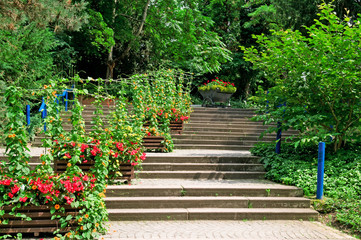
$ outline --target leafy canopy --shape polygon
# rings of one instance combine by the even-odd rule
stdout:
[[[361,125],[361,104],[359,98],[361,94],[361,74],[360,70],[361,54],[359,50],[361,43],[360,18],[352,20],[346,16],[342,21],[335,15],[333,7],[329,4],[323,3],[320,7],[319,19],[311,26],[306,28],[309,36],[302,35],[299,31],[285,30],[272,31],[272,37],[261,35],[256,36],[258,42],[262,48],[260,51],[254,48],[244,48],[246,60],[251,61],[255,68],[262,70],[266,79],[271,82],[274,86],[268,89],[268,94],[260,87],[259,96],[253,99],[263,105],[265,114],[262,120],[269,121],[282,121],[284,128],[292,127],[301,131],[302,137],[301,142],[329,140],[329,136],[333,136],[334,148],[335,152],[342,147],[347,139],[356,139]]]

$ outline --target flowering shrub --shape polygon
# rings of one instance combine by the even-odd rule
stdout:
[[[37,205],[38,204],[49,204],[57,210],[62,206],[67,205],[71,205],[74,201],[76,202],[85,201],[87,193],[93,192],[97,180],[94,175],[90,174],[91,173],[85,174],[81,173],[70,176],[56,174],[50,175],[39,175],[34,172],[30,176],[18,178],[14,178],[6,175],[0,177],[0,200],[5,205],[15,205],[20,202],[25,206],[31,204]],[[2,219],[2,221],[6,223],[6,219]]]
[[[7,96],[7,105],[11,121],[5,126],[8,136],[6,140],[7,146],[6,152],[10,163],[1,162],[0,193],[0,208],[11,206],[10,214],[24,220],[32,221],[26,213],[22,214],[17,213],[17,209],[26,206],[37,206],[46,205],[51,207],[52,219],[59,219],[59,229],[55,233],[57,239],[96,239],[100,233],[106,232],[103,222],[107,220],[107,213],[104,202],[105,180],[108,164],[108,156],[98,156],[99,151],[107,153],[107,146],[99,144],[95,150],[97,154],[95,160],[96,170],[92,173],[85,173],[76,165],[80,161],[81,149],[85,150],[83,143],[88,141],[84,133],[84,121],[81,116],[81,108],[78,102],[74,102],[70,119],[73,126],[71,133],[64,132],[62,128],[62,121],[58,113],[59,107],[56,103],[55,89],[62,88],[55,83],[45,86],[39,93],[45,96],[48,112],[48,116],[45,120],[47,128],[46,134],[48,138],[44,140],[44,147],[51,149],[50,153],[40,156],[42,164],[37,166],[35,170],[31,171],[28,163],[29,156],[26,152],[26,132],[22,122],[19,118],[23,115],[23,107],[18,99],[20,94],[26,94],[26,90],[13,87],[9,87],[6,92]],[[51,166],[53,160],[59,157],[68,161],[65,172],[61,174],[55,174]],[[80,209],[77,216],[56,213],[64,213],[66,205]],[[74,219],[77,223],[76,228],[63,235],[58,233],[59,230],[71,225],[73,226]],[[9,223],[4,210],[0,210],[0,220],[3,225]],[[2,235],[0,238],[7,238],[7,235]]]
[[[234,83],[226,82],[225,82],[221,80],[216,77],[216,79],[212,79],[211,81],[208,80],[207,82],[200,86],[198,88],[199,91],[205,91],[216,90],[220,92],[227,93],[235,93],[237,89],[234,85]]]
[[[164,144],[166,151],[172,151],[174,145],[170,133],[170,121],[188,120],[191,111],[190,90],[188,83],[185,83],[184,78],[184,73],[180,71],[168,69],[170,70],[159,70],[155,72],[150,72],[146,74],[136,75],[131,78],[134,109],[137,115],[144,119],[145,126],[143,128],[144,136],[161,136],[165,138]]]

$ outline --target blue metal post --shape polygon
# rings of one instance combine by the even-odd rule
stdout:
[[[65,111],[69,110],[68,109],[68,91],[66,91],[65,96]]]
[[[278,130],[277,131],[276,146],[276,150],[274,151],[278,154],[282,153],[281,152],[281,142],[282,132],[281,128],[282,124],[281,122],[278,122],[277,125]]]
[[[319,143],[318,156],[318,165],[317,184],[317,199],[322,199],[323,195],[323,190],[324,174],[324,170],[325,152],[325,142],[321,142]]]
[[[42,103],[39,110],[41,113],[43,119],[46,118],[47,114],[46,105],[43,97],[42,99]],[[46,123],[44,123],[44,130],[46,133]]]
[[[30,105],[26,105],[26,118],[27,126],[31,125],[30,124]]]

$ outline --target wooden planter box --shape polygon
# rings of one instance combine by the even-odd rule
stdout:
[[[147,136],[143,138],[143,145],[146,149],[147,150],[154,150],[161,151],[161,152],[165,151],[165,147],[163,143],[161,143],[165,140],[164,137],[158,136]]]
[[[118,178],[120,179],[124,179],[128,181],[129,182],[131,182],[132,179],[134,179],[134,166],[133,166],[129,163],[123,163],[120,165],[119,172],[122,173],[122,177]],[[54,161],[54,171],[57,173],[62,173],[66,170],[68,162],[67,160],[58,160]],[[86,163],[83,163],[77,164],[82,171],[85,172],[89,172],[94,166],[95,162],[93,161],[88,160]]]
[[[171,131],[176,132],[180,135],[183,130],[184,122],[181,120],[177,120],[179,121],[171,121],[170,123],[170,127]]]
[[[121,179],[125,179],[129,184],[134,178],[134,166],[133,166],[129,163],[122,163],[120,166],[119,170],[122,174],[122,175]]]
[[[80,96],[79,95],[78,100],[82,105],[92,105],[92,104],[95,100],[95,98],[93,97],[86,97]],[[109,99],[105,99],[107,100],[102,101],[102,105],[114,105],[115,101],[116,100]]]
[[[29,206],[19,208],[15,211],[18,213],[22,213],[31,218],[32,218],[32,221],[20,220],[22,219],[9,214],[13,206],[6,206],[0,207],[0,209],[5,211],[4,219],[9,219],[9,224],[5,225],[0,223],[0,234],[32,233],[36,238],[41,233],[52,233],[59,228],[61,233],[69,232],[70,230],[74,230],[78,225],[76,220],[69,222],[69,226],[63,229],[60,229],[60,224],[58,219],[51,220],[52,215],[50,212],[51,207],[46,205],[37,206],[31,205],[27,205]],[[66,208],[64,213],[55,212],[54,215],[66,216],[70,215],[75,216],[79,214],[80,208],[73,208],[67,205],[62,207]]]
[[[182,120],[177,120],[179,121],[170,121],[170,126],[169,126],[171,131],[174,132],[176,132],[180,134],[182,132],[184,124]],[[142,125],[145,127],[149,127],[150,124],[147,122]],[[160,124],[162,124],[161,122]]]

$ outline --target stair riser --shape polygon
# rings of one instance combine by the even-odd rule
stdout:
[[[230,133],[249,134],[259,134],[259,135],[265,131],[265,129],[253,128],[231,128],[211,127],[206,126],[200,127],[189,127],[187,124],[184,129],[185,132],[183,134],[194,132],[199,134],[199,132],[209,132],[216,133],[221,132],[225,134]],[[287,134],[294,134],[297,132],[290,132],[288,133],[284,133]]]
[[[187,157],[163,157],[151,156],[147,156],[146,161],[146,163],[257,163],[259,162],[259,158],[255,157],[191,157],[193,156]]]
[[[287,214],[283,213],[275,214],[277,213],[252,213],[254,212],[246,213],[215,213],[211,212],[207,213],[189,213],[185,212],[181,213],[173,213],[171,212],[167,213],[143,213],[131,214],[125,213],[123,214],[119,213],[115,214],[111,213],[109,215],[109,221],[144,221],[149,220],[149,221],[172,220],[302,220],[306,221],[311,220],[313,221],[318,219],[318,215],[309,213],[291,213]]]
[[[300,200],[296,201],[287,201],[261,202],[244,199],[244,200],[192,200],[184,200],[180,199],[174,200],[150,200],[112,201],[108,201],[105,198],[107,209],[131,209],[138,208],[142,205],[142,208],[309,208],[310,206],[309,201]]]
[[[271,126],[266,126],[261,124],[243,123],[201,123],[195,123],[191,122],[186,124],[186,127],[191,129],[194,128],[201,128],[205,127],[210,128],[245,128],[256,129],[265,130],[269,128]]]
[[[225,146],[203,145],[196,145],[198,146],[193,145],[185,146],[179,145],[175,145],[175,149],[201,149],[218,150],[238,150],[242,151],[244,150],[246,151],[251,149],[253,147],[251,146],[231,146],[233,145],[228,146],[224,145]]]
[[[182,173],[172,172],[168,173],[156,172],[139,172],[138,174],[139,178],[150,179],[154,178],[167,179],[219,179],[217,180],[226,179],[264,179],[264,173],[240,173],[236,172],[226,173],[217,172],[211,173],[204,173],[200,172],[196,173],[192,173],[186,172]]]
[[[257,141],[245,141],[237,140],[239,141],[223,140],[217,140],[209,139],[205,140],[197,139],[174,139],[174,144],[185,144],[204,145],[246,145],[248,146],[253,145],[257,143]],[[261,141],[264,142],[266,141]]]
[[[114,190],[108,189],[106,193],[106,197],[142,197],[146,196],[151,197],[165,196],[170,197],[183,196],[181,195],[192,196],[215,196],[217,193],[217,196],[229,196],[252,197],[303,197],[303,191],[299,189],[271,189],[269,192],[265,189],[257,189],[251,188],[247,189],[217,188],[169,188],[152,188],[150,189],[146,188],[134,189],[118,189]]]
[[[198,171],[196,170],[203,171],[259,171],[263,172],[265,171],[263,166],[245,166],[239,165],[241,166],[190,166],[192,165],[187,166],[179,165],[164,165],[166,164],[160,165],[149,165],[143,164],[143,170],[146,171]]]
[[[254,117],[254,115],[252,114],[221,114],[223,113],[217,114],[196,114],[192,113],[190,116],[190,120],[194,119],[192,118],[199,119],[206,119],[218,121],[227,121],[230,119],[237,120],[235,119],[241,120],[250,119]]]
[[[242,138],[243,137],[255,137],[259,138],[261,136],[262,130],[260,133],[246,132],[238,132],[232,131],[230,132],[229,130],[225,132],[219,131],[220,132],[212,131],[214,132],[209,131],[201,132],[197,131],[193,131],[187,130],[185,128],[180,136],[195,135],[206,136],[210,137],[215,136],[221,136],[238,137]],[[297,133],[286,132],[282,132],[282,138],[284,138],[290,136],[296,135]],[[264,136],[267,137],[272,137],[276,138],[276,133],[268,133]]]
[[[147,156],[146,161],[146,163],[257,163],[259,162],[259,158],[255,157],[177,157]],[[29,161],[29,163],[41,163],[39,156],[32,156]],[[6,161],[7,157],[5,156],[0,156],[0,161]]]

